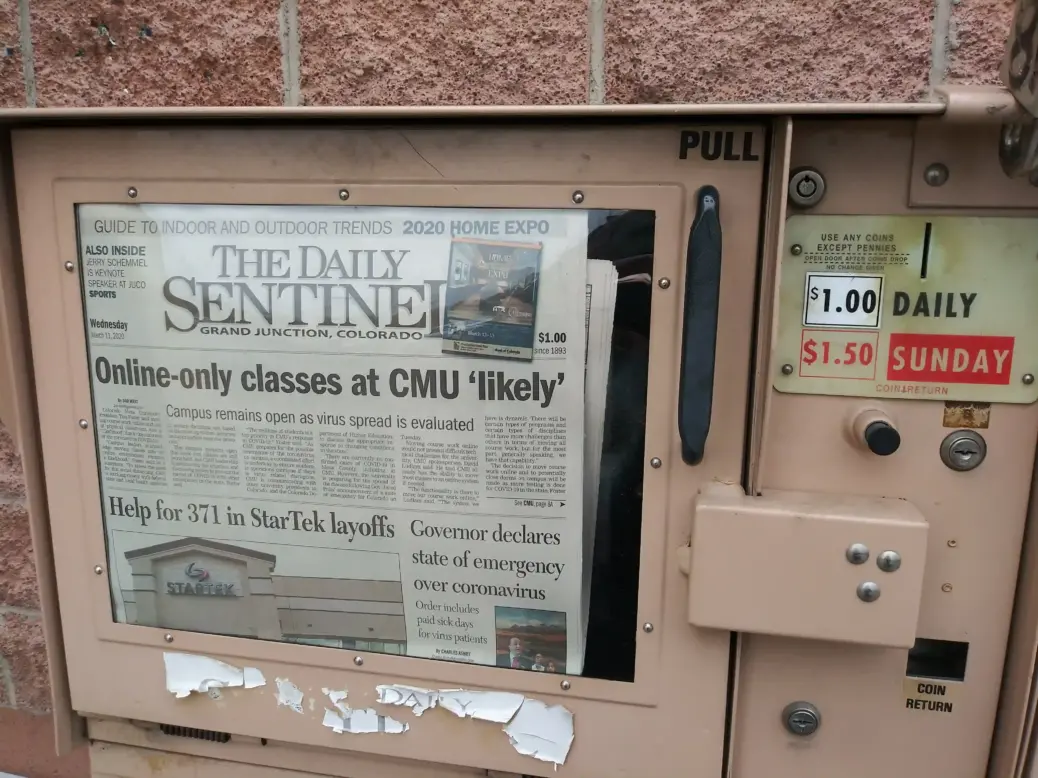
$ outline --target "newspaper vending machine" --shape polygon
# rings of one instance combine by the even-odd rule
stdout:
[[[1038,422],[1038,189],[1030,184],[1034,125],[1007,91],[949,91],[940,103],[892,106],[748,106],[604,109],[202,111],[6,117],[0,270],[1,416],[24,455],[61,750],[87,738],[95,776],[579,776],[868,777],[1015,778],[1030,771],[1038,615],[1038,535],[1031,500]]]

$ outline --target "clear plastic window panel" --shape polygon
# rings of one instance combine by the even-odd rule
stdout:
[[[84,321],[114,619],[120,623],[627,681],[633,679],[655,215],[651,212],[619,210],[117,204],[77,206]]]

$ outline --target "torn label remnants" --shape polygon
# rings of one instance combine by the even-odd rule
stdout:
[[[276,678],[278,706],[286,706],[300,714],[304,713],[302,706],[304,695],[302,691],[292,682],[286,678]]]
[[[331,690],[324,687],[323,692],[335,708],[334,712],[326,707],[322,724],[331,729],[337,734],[347,733],[356,734],[379,733],[398,734],[408,731],[408,725],[378,713],[372,709],[354,710],[344,703],[347,696],[347,690]]]
[[[192,692],[206,693],[214,689],[229,687],[242,687],[248,689],[266,685],[265,679],[261,671],[254,667],[239,668],[207,656],[176,652],[164,652],[163,656],[166,676],[166,688],[178,698],[188,697]]]

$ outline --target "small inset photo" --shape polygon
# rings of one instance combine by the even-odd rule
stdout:
[[[460,237],[452,239],[445,301],[442,352],[531,361],[534,353],[535,324],[542,244],[491,242]]]
[[[566,616],[564,612],[508,607],[495,607],[496,666],[542,672],[565,673],[565,663],[567,651]]]

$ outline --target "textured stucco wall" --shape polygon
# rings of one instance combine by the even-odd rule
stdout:
[[[926,100],[941,83],[994,83],[1012,13],[1010,0],[509,0],[0,0],[0,106],[33,106],[525,104],[739,101]],[[0,770],[29,776],[86,775],[85,755],[59,761],[50,757],[46,669],[18,458],[8,436],[0,433]]]
[[[519,104],[817,100],[926,100],[933,86],[943,83],[994,83],[1012,11],[1010,0],[525,0],[85,0],[0,0],[0,57],[0,102],[7,106],[230,105]]]

